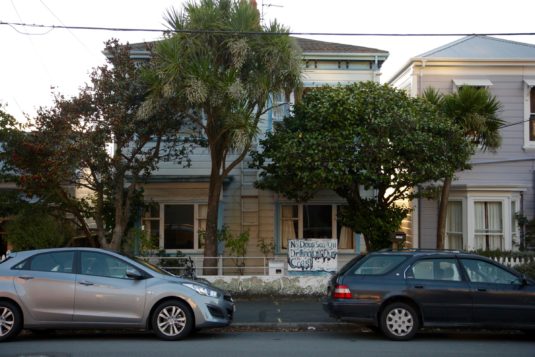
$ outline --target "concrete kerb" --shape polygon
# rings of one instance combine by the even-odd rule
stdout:
[[[268,322],[264,323],[260,322],[244,323],[236,323],[234,322],[223,330],[230,331],[252,331],[263,332],[282,331],[297,332],[306,331],[311,332],[334,331],[355,331],[362,332],[371,331],[370,329],[362,325],[343,322],[306,322],[292,323],[288,322],[278,323],[270,323]]]

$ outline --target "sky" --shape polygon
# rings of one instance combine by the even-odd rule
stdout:
[[[510,0],[503,2],[484,0],[386,0],[378,1],[344,0],[256,0],[265,22],[275,19],[295,33],[432,33],[464,34],[483,33],[535,33],[535,0]],[[102,51],[105,41],[112,38],[131,43],[161,39],[161,34],[156,32],[122,32],[33,28],[0,24],[0,103],[8,106],[4,109],[20,121],[24,121],[26,116],[33,117],[40,106],[46,107],[52,104],[52,90],[67,96],[74,96],[88,80],[92,69],[105,63]],[[165,11],[171,8],[181,9],[185,1],[175,0],[0,0],[0,22],[50,25],[158,29],[165,29]],[[317,40],[342,43],[375,48],[387,51],[391,54],[382,68],[381,82],[385,82],[408,62],[410,58],[460,38],[459,36],[437,37],[313,36],[301,36]],[[510,40],[535,44],[535,35],[503,37]]]

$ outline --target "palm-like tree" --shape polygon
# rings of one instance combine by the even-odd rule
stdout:
[[[432,103],[448,118],[460,127],[464,133],[466,140],[470,142],[474,147],[474,149],[495,151],[501,144],[501,136],[499,130],[503,122],[497,115],[501,108],[501,104],[487,89],[469,86],[462,87],[456,92],[445,95],[440,94],[437,90],[430,88],[425,91],[424,96],[428,101]],[[445,241],[445,228],[448,200],[453,176],[444,178],[439,206],[437,229],[437,241],[436,245],[437,249],[443,249]],[[464,167],[459,167],[460,170],[469,168],[468,162]]]
[[[156,46],[154,53],[155,70],[153,74],[155,97],[164,96],[174,101],[178,113],[194,124],[210,153],[211,167],[204,253],[205,257],[215,257],[217,253],[217,231],[218,209],[224,178],[246,157],[258,132],[258,125],[262,114],[270,109],[266,107],[270,93],[285,92],[289,96],[290,92],[300,85],[301,66],[299,50],[293,39],[288,36],[288,30],[274,22],[268,26],[261,26],[259,13],[254,4],[244,0],[202,0],[185,4],[183,13],[172,10],[167,12],[166,20],[172,34]],[[216,260],[204,258],[205,275],[215,273]]]

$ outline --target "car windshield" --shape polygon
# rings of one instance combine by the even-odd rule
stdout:
[[[141,258],[135,257],[129,257],[134,260],[138,263],[143,265],[145,267],[155,272],[160,274],[173,276],[173,274],[149,262]]]

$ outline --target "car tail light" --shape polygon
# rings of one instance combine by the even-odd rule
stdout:
[[[333,293],[333,298],[340,299],[351,299],[352,297],[349,287],[345,285],[336,285],[334,290]]]

